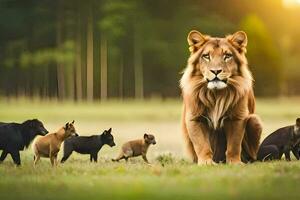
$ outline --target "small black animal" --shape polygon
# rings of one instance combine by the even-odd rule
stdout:
[[[3,150],[1,155],[0,158],[0,163],[4,161],[8,154],[11,154],[13,160],[16,165],[21,165],[20,155],[19,151],[24,150],[24,148],[28,148],[29,145],[32,140],[38,135],[46,135],[48,132],[45,128],[42,122],[36,119],[32,119],[34,120],[28,120],[20,124],[18,123],[10,123],[0,122],[0,150]]]
[[[93,162],[91,161],[97,162],[98,154],[98,153],[104,144],[106,144],[110,146],[111,147],[115,146],[114,138],[112,134],[111,133],[112,129],[110,128],[109,130],[105,130],[101,135],[83,136],[71,137],[65,140],[64,145],[64,155],[61,161],[61,163],[63,163],[69,158],[73,151],[77,152],[81,154],[90,154],[90,161]]]
[[[257,156],[257,159],[261,161],[279,159],[281,159],[282,155],[285,154],[285,159],[290,162],[290,152],[291,150],[297,160],[299,160],[299,156],[300,136],[300,118],[296,118],[296,124],[294,125],[284,127],[277,130],[266,137],[260,146]]]

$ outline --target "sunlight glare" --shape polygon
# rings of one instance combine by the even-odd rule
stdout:
[[[283,0],[283,4],[287,7],[300,6],[300,0]]]

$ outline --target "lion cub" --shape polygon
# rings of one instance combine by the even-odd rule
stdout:
[[[44,136],[37,137],[34,141],[32,145],[32,147],[34,154],[34,166],[36,165],[40,158],[41,157],[45,157],[50,158],[51,164],[52,166],[57,165],[57,155],[60,149],[62,142],[66,139],[71,136],[77,136],[74,125],[74,119],[72,123],[67,123],[64,127],[60,128],[57,132],[53,133],[50,133]]]
[[[118,161],[122,159],[128,160],[128,158],[132,157],[136,157],[142,155],[143,160],[147,163],[149,163],[147,158],[146,156],[148,149],[151,144],[155,145],[156,143],[155,138],[153,135],[149,134],[144,134],[144,135],[143,139],[140,139],[127,142],[126,143],[122,145],[121,153],[120,154],[116,159],[112,159],[112,161]]]
[[[266,137],[260,146],[257,156],[258,160],[262,161],[273,160],[280,160],[283,154],[284,154],[287,161],[291,161],[290,154],[290,150],[299,161],[299,156],[300,134],[300,118],[296,118],[296,124],[284,127],[277,130]]]

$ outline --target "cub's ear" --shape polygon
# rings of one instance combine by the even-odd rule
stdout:
[[[239,31],[235,33],[230,36],[229,35],[229,39],[233,46],[239,50],[239,52],[246,52],[246,48],[248,41],[246,33],[243,31]]]
[[[74,124],[75,121],[74,120],[70,123],[73,124]]]
[[[106,132],[111,133],[112,129],[111,127],[110,129]]]
[[[190,52],[193,53],[197,51],[207,40],[207,38],[199,32],[195,30],[193,30],[189,32],[187,39],[188,43],[190,47],[189,48]]]
[[[68,123],[66,123],[64,128],[67,129],[68,129],[69,125],[69,121]]]
[[[144,139],[148,138],[148,134],[145,133],[144,135]]]
[[[300,127],[300,118],[297,118],[296,121],[296,126]]]

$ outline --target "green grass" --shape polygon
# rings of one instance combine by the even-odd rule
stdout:
[[[87,135],[101,132],[105,128],[112,127],[117,146],[113,148],[106,146],[99,152],[100,160],[97,164],[89,162],[89,157],[85,155],[73,154],[65,164],[53,169],[48,159],[42,159],[36,168],[33,168],[31,148],[21,153],[22,161],[22,166],[18,168],[13,165],[10,156],[0,166],[0,199],[73,199],[190,199],[299,199],[300,167],[300,162],[294,161],[288,163],[284,161],[264,163],[257,163],[241,166],[220,165],[216,166],[199,166],[191,164],[184,154],[179,122],[180,120],[181,104],[179,100],[154,101],[127,101],[123,102],[113,101],[104,103],[78,104],[72,103],[44,102],[23,100],[6,102],[0,100],[0,121],[22,121],[28,118],[36,117],[42,120],[49,131],[55,131],[67,121],[74,119],[77,131],[80,135]],[[257,111],[264,122],[264,136],[282,126],[293,124],[300,113],[299,99],[258,99]],[[119,147],[124,141],[141,137],[144,132],[154,133],[157,139],[157,145],[150,147],[148,155],[151,165],[144,164],[140,158],[136,158],[127,163],[123,162],[115,163],[109,160],[118,154]]]
[[[51,101],[53,102],[44,102],[37,100],[32,102],[27,100],[15,101],[17,100],[5,101],[0,101],[0,109],[1,107],[0,116],[2,120],[16,120],[21,121],[29,117],[35,117],[50,121],[64,121],[69,118],[76,117],[77,120],[83,120],[87,121],[91,120],[95,121],[99,120],[120,121],[138,121],[171,120],[176,120],[180,114],[181,110],[180,101],[171,99],[163,101],[154,100],[146,101],[133,101],[135,100],[120,101],[114,100],[106,102],[87,103],[61,102]]]

